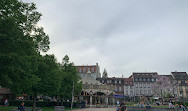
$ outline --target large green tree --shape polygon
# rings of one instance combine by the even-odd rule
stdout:
[[[70,99],[72,96],[73,82],[74,84],[74,94],[76,94],[76,95],[80,93],[82,88],[82,82],[79,82],[80,78],[80,77],[77,73],[77,69],[74,65],[73,63],[69,62],[69,58],[67,55],[63,58],[61,66],[61,70],[63,71],[62,75],[63,74],[62,78],[61,87],[58,94],[62,99]]]
[[[0,82],[0,86],[10,89],[12,93],[16,94],[27,93],[32,94],[35,98],[38,93],[42,93],[48,95],[54,94],[59,89],[60,83],[58,82],[60,73],[59,66],[56,61],[54,56],[52,55],[41,56],[39,52],[44,52],[48,51],[49,47],[49,37],[45,33],[42,27],[38,27],[36,23],[40,20],[41,14],[36,11],[36,6],[32,3],[23,3],[22,1],[14,0],[0,0],[0,58],[0,76],[1,80]]]
[[[42,51],[46,52],[49,48],[49,37],[44,33],[43,28],[39,27],[37,27],[37,23],[40,19],[41,14],[40,13],[36,11],[36,6],[32,3],[24,3],[17,0],[0,0],[0,55],[0,76],[1,80],[0,83],[1,86],[10,88],[11,92],[18,93],[24,92],[26,90],[39,81],[39,79],[34,73],[38,69],[36,64],[35,63],[37,62],[37,58],[40,57],[40,51]]]

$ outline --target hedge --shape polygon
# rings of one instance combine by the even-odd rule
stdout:
[[[58,102],[48,101],[37,101],[36,104],[37,107],[53,107],[59,105],[59,103]],[[33,101],[27,101],[29,100],[25,101],[11,100],[9,102],[10,107],[11,106],[18,106],[22,103],[20,102],[24,102],[26,107],[32,107],[33,105]],[[63,106],[67,107],[71,107],[71,102],[63,102]],[[73,107],[80,107],[81,103],[78,102],[74,102]]]

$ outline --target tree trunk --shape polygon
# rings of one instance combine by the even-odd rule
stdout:
[[[61,102],[61,106],[63,106],[63,103],[64,99],[62,97]]]
[[[36,111],[36,99],[37,95],[38,94],[34,93],[33,102],[33,111]]]
[[[162,91],[161,89],[161,94],[162,104],[163,106],[163,98]]]

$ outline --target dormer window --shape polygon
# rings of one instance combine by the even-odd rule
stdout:
[[[83,70],[84,74],[86,71],[86,69],[84,67]]]
[[[82,71],[81,67],[79,70],[80,74]]]

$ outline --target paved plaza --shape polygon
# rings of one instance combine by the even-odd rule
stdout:
[[[78,109],[72,111],[116,111],[117,108],[113,107],[115,108],[90,108]]]

